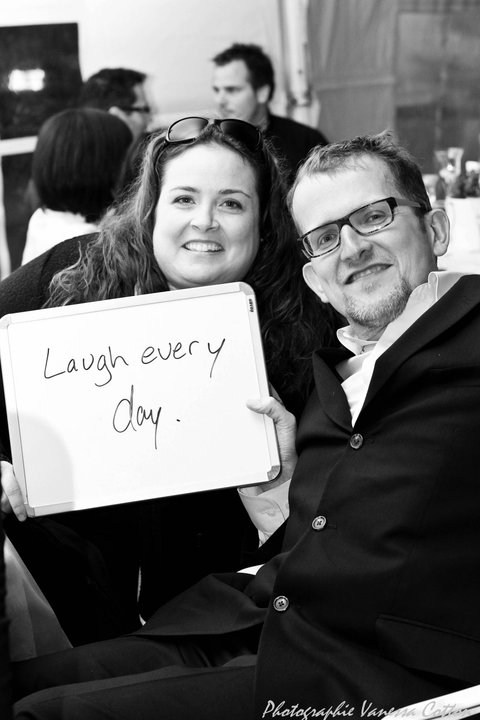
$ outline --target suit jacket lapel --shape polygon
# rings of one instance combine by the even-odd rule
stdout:
[[[314,375],[317,393],[324,411],[333,422],[350,432],[352,427],[351,422],[351,415],[346,396],[341,386],[341,380],[334,367],[340,362],[352,356],[353,353],[343,347],[339,348],[328,348],[320,350],[314,353],[313,358],[313,365]]]
[[[377,361],[365,401],[364,408],[402,363],[421,348],[426,345],[458,321],[467,313],[480,303],[480,284],[478,276],[464,276],[441,298],[410,327]]]

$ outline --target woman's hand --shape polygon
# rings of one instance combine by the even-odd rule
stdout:
[[[272,488],[285,482],[291,478],[297,462],[297,455],[295,447],[296,427],[296,423],[295,416],[287,410],[279,398],[276,392],[271,388],[272,393],[275,397],[266,397],[248,400],[247,407],[257,413],[266,415],[274,421],[279,448],[282,467],[281,474],[273,481],[265,484],[265,489]]]
[[[12,464],[7,461],[0,461],[2,493],[1,495],[0,506],[2,513],[8,514],[13,512],[20,521],[24,521],[27,517],[27,515],[22,493],[19,485],[15,476]]]

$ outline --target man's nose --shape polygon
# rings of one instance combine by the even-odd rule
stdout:
[[[342,228],[340,234],[340,256],[342,260],[350,260],[359,257],[367,250],[371,249],[371,242],[369,237],[361,235],[352,227],[346,224]]]
[[[220,106],[221,106],[225,105],[226,99],[226,92],[221,89],[215,89],[214,94],[215,102]]]

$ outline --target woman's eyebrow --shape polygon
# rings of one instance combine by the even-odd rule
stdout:
[[[201,192],[201,189],[191,186],[173,186],[175,187],[168,188],[168,192],[187,192],[196,193]],[[239,188],[226,188],[219,191],[219,195],[241,194],[248,198],[252,197],[249,193]]]
[[[176,192],[180,191],[189,192],[198,192],[198,188],[197,188],[190,186],[177,186],[169,188],[168,187],[168,192]]]
[[[233,194],[237,193],[242,194],[247,197],[251,199],[251,195],[245,191],[241,189],[235,188],[226,188],[228,189],[221,190],[219,194],[224,195],[229,194]]]

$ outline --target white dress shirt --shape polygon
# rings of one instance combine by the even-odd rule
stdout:
[[[22,265],[28,262],[52,247],[69,238],[94,232],[98,230],[98,226],[93,223],[88,223],[83,216],[65,211],[57,211],[46,208],[39,208],[33,214],[30,219],[27,231],[26,241],[22,258]]]

